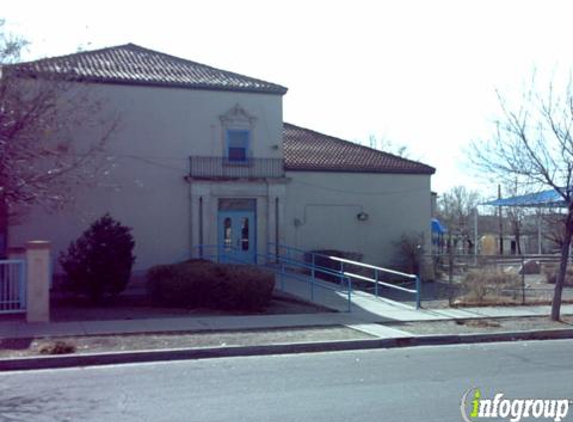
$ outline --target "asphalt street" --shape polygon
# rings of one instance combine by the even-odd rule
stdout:
[[[573,398],[573,340],[501,343],[275,356],[232,358],[35,371],[0,373],[0,421],[147,421],[151,422],[228,421],[270,422],[305,421],[311,422],[334,421],[461,421],[460,404],[463,393],[470,388],[479,386],[484,397],[500,392],[512,398]],[[573,410],[565,420],[573,420]]]

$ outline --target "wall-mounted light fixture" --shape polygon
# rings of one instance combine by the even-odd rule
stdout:
[[[368,220],[369,216],[368,214],[362,211],[356,215],[356,218],[360,221],[364,221]]]

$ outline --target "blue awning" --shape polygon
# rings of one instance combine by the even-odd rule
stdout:
[[[442,225],[438,219],[434,218],[432,219],[431,220],[431,229],[432,233],[445,234],[443,233],[447,232],[447,228],[446,228]]]
[[[516,207],[565,207],[567,206],[561,195],[556,190],[549,190],[540,192],[507,198],[499,199],[480,204],[483,205]]]

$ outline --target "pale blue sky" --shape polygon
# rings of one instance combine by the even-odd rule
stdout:
[[[495,87],[514,97],[529,79],[534,66],[540,75],[565,74],[572,68],[573,54],[570,44],[573,3],[566,1],[491,0],[471,1],[420,0],[382,1],[330,1],[290,0],[286,2],[251,0],[128,2],[102,0],[95,2],[53,0],[48,1],[5,1],[0,12],[12,31],[23,35],[32,42],[27,59],[71,53],[79,46],[90,49],[132,42],[153,49],[284,85],[290,88],[284,99],[284,117],[286,121],[347,139],[367,143],[370,134],[407,146],[413,157],[438,168],[433,180],[433,189],[440,192],[458,184],[481,190],[487,195],[496,193],[487,181],[474,177],[468,170],[462,149],[470,140],[488,137],[498,112]]]

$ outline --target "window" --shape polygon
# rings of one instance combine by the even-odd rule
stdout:
[[[247,163],[249,154],[249,130],[227,130],[227,158],[229,162],[236,163]]]

